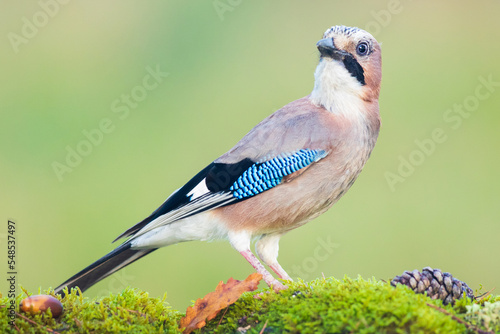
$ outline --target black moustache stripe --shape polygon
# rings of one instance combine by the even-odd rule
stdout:
[[[351,75],[357,79],[362,85],[363,85],[367,84],[365,82],[364,71],[360,64],[358,62],[353,56],[349,54],[344,56],[343,61],[345,68],[349,71]]]

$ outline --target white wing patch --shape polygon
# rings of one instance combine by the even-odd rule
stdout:
[[[210,192],[206,185],[206,178],[203,179],[203,180],[188,193],[187,196],[192,196],[191,198],[191,202],[192,201]]]

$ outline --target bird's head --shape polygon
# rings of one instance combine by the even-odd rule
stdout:
[[[368,102],[377,102],[379,94],[381,79],[381,52],[380,45],[371,34],[359,28],[342,26],[333,26],[324,33],[323,38],[316,44],[320,54],[320,61],[315,73],[315,86],[310,98],[316,103],[333,112],[342,114],[349,111],[348,101],[360,100]]]

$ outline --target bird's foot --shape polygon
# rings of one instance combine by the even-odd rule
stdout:
[[[267,284],[271,287],[275,293],[279,293],[280,291],[288,289],[289,287],[283,284],[277,280],[276,279],[272,281]],[[257,299],[261,299],[261,298],[264,294],[268,294],[272,292],[268,291],[264,291],[266,292],[261,292],[253,296],[253,298]]]
[[[274,291],[274,292],[278,293],[279,291],[288,289],[288,286],[287,286],[283,284],[277,280],[274,280],[272,283],[272,287]]]

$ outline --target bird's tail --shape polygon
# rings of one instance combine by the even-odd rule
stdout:
[[[130,243],[126,242],[95,262],[79,272],[70,278],[55,289],[55,294],[60,294],[64,296],[63,288],[68,286],[68,291],[75,287],[79,287],[82,292],[86,290],[96,283],[124,267],[157,249],[131,249]]]

